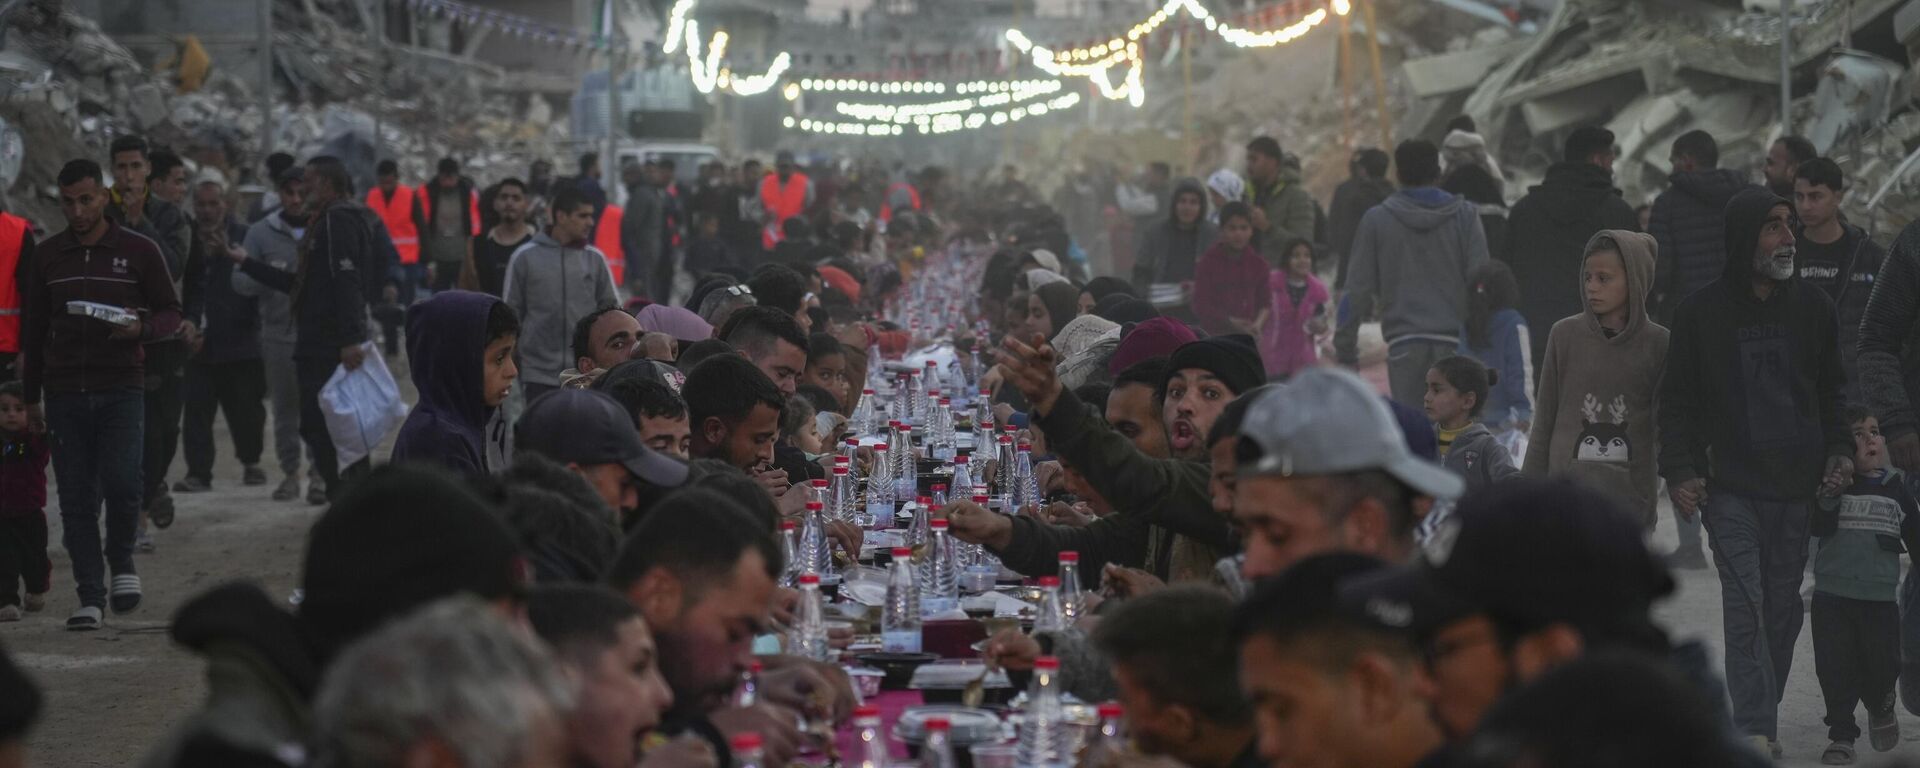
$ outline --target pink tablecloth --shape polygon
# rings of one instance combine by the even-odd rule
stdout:
[[[886,735],[890,757],[905,758],[907,754],[905,745],[892,737],[894,727],[904,710],[924,703],[921,694],[916,691],[884,691],[876,697],[869,699],[867,703],[879,707],[882,724],[882,733]],[[858,731],[850,722],[836,733],[836,745],[843,765],[857,765],[861,752]]]

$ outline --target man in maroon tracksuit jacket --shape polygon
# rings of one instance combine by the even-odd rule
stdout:
[[[62,168],[58,178],[62,210],[70,227],[40,243],[21,268],[23,389],[32,429],[49,430],[63,526],[63,544],[70,557],[80,605],[67,621],[68,630],[99,629],[108,600],[117,614],[137,609],[143,593],[133,562],[134,534],[142,500],[142,456],[144,411],[142,342],[174,334],[181,321],[181,306],[159,246],[149,238],[113,223],[102,214],[109,198],[98,163],[75,159]],[[85,303],[121,309],[132,316],[119,323],[73,312]],[[99,518],[104,500],[106,537],[103,549]]]

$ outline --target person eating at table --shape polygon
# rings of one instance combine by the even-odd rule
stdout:
[[[837,723],[848,718],[853,698],[847,679],[838,668],[791,656],[754,656],[754,638],[770,631],[769,612],[785,562],[769,526],[731,497],[697,486],[668,496],[633,530],[609,570],[608,582],[632,604],[655,634],[659,667],[673,693],[673,704],[660,723],[662,734],[698,734],[712,746],[719,765],[733,764],[728,741],[738,733],[760,734],[767,765],[786,765],[803,745],[799,722]],[[735,699],[735,688],[757,659],[763,666],[756,702],[742,706]]]

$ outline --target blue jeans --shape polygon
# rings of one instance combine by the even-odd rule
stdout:
[[[1812,500],[1776,501],[1739,496],[1729,491],[1712,487],[1702,516],[1722,588],[1725,670],[1735,729],[1743,734],[1777,738],[1777,711],[1792,664],[1794,648],[1804,620],[1804,608],[1799,591],[1808,557]]]
[[[81,605],[105,607],[107,595],[106,571],[116,575],[135,573],[133,557],[135,531],[142,502],[144,403],[143,392],[138,389],[50,394],[45,399],[45,413],[51,437],[51,456],[56,475],[58,501],[63,524],[63,545],[70,558]],[[100,521],[103,500],[105,509],[105,540],[103,548]]]

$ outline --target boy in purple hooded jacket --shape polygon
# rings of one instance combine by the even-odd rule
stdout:
[[[479,292],[447,291],[408,308],[406,337],[411,374],[420,400],[403,425],[392,452],[391,462],[430,462],[461,474],[480,475],[487,474],[487,427],[499,405],[505,400],[518,373],[513,357],[520,324],[513,310],[497,297]]]

